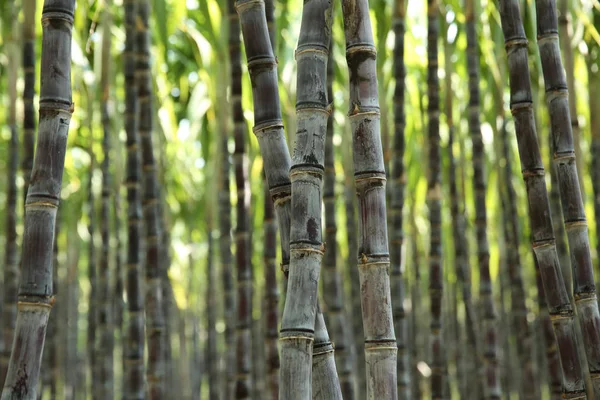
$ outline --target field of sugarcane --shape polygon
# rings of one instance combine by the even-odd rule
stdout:
[[[0,0],[0,400],[207,399],[211,400],[600,399],[600,316],[596,286],[600,272],[600,2],[596,0],[280,0]]]

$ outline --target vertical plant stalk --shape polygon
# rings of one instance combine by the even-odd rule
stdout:
[[[404,306],[405,294],[405,250],[403,224],[403,210],[405,199],[406,176],[404,163],[406,118],[405,113],[405,86],[406,70],[404,56],[404,46],[406,5],[404,0],[396,0],[393,14],[393,29],[395,34],[394,57],[394,77],[396,81],[393,100],[394,108],[394,134],[391,167],[391,211],[390,254],[391,276],[391,288],[394,323],[398,349],[397,371],[398,377],[398,394],[400,399],[409,399],[411,395],[410,353],[408,345],[408,320]]]
[[[26,201],[22,258],[22,273],[17,302],[18,313],[10,361],[1,399],[26,398],[36,398],[36,391],[48,320],[54,301],[52,279],[53,247],[56,217],[60,197],[68,130],[73,108],[71,97],[71,42],[75,4],[75,0],[47,0],[42,11],[42,25],[43,29],[39,113],[40,122],[36,156],[32,170],[31,180]],[[58,75],[52,71],[62,71]]]
[[[274,213],[274,206],[272,201],[268,192],[268,188],[265,181],[264,220],[264,257],[265,279],[264,307],[265,317],[265,342],[267,385],[268,398],[272,400],[277,400],[279,395],[279,370],[280,366],[278,345],[279,301],[279,291],[276,274],[277,266],[276,262],[277,228]]]
[[[149,30],[150,6],[149,0],[140,0],[138,4],[136,23],[137,57],[135,69],[136,82],[138,87],[139,115],[139,134],[141,139],[143,179],[142,199],[146,240],[145,275],[146,290],[145,297],[145,307],[146,337],[148,348],[148,363],[146,373],[148,384],[148,395],[150,399],[162,399],[166,394],[166,333],[163,301],[161,265],[162,258],[159,204],[159,191],[155,159],[153,149],[153,138],[152,81],[150,63],[150,43],[151,39]]]
[[[250,191],[248,177],[248,163],[246,145],[247,128],[242,107],[242,81],[240,42],[240,29],[237,15],[231,6],[229,49],[231,65],[232,105],[235,145],[233,159],[237,197],[236,213],[237,219],[235,235],[235,259],[237,274],[237,315],[236,338],[236,378],[235,399],[246,399],[251,397],[253,385],[252,373],[253,369],[252,344],[252,277],[250,231]]]
[[[501,201],[504,212],[504,237],[506,245],[506,253],[508,268],[509,283],[511,294],[512,331],[515,335],[519,362],[520,378],[519,387],[522,398],[527,399],[536,399],[540,398],[539,386],[535,372],[533,344],[534,340],[531,327],[527,319],[528,311],[526,303],[526,294],[522,276],[522,266],[519,251],[519,240],[520,236],[519,221],[519,216],[516,203],[517,197],[512,181],[512,159],[506,127],[503,120],[500,134],[501,138],[502,156],[504,160],[504,188]]]
[[[541,327],[543,337],[550,391],[551,399],[554,400],[562,399],[562,375],[560,355],[558,351],[557,341],[554,332],[551,317],[548,312],[548,308],[545,294],[545,290],[537,260],[534,256],[534,261],[536,265],[536,283],[538,294],[538,304]]]
[[[290,241],[290,262],[288,286],[280,333],[281,355],[281,378],[280,399],[311,399],[313,395],[312,385],[315,385],[314,396],[322,395],[326,398],[342,398],[336,372],[334,376],[323,377],[317,371],[313,378],[313,368],[323,367],[330,372],[336,368],[332,357],[333,347],[322,324],[314,325],[317,314],[317,294],[323,251],[321,212],[327,120],[329,115],[327,100],[327,69],[332,20],[332,4],[327,1],[312,1],[304,4],[296,57],[298,67],[296,113],[297,117],[296,145],[290,171],[292,202]]]
[[[313,394],[313,399],[318,400],[343,400],[342,393],[336,368],[336,363],[334,355],[334,346],[329,337],[325,324],[323,314],[317,302],[317,308],[315,326],[312,366],[313,366],[312,380]]]
[[[279,302],[280,294],[277,279],[276,247],[277,243],[277,225],[275,219],[275,207],[270,195],[265,173],[263,168],[264,204],[264,262],[265,274],[264,305],[265,315],[264,320],[266,377],[268,398],[272,400],[277,400],[279,396],[279,379],[280,363],[278,342],[279,314]],[[272,50],[275,54],[276,48],[275,6],[274,0],[265,0],[265,14]],[[285,285],[287,285],[287,279],[284,279]]]
[[[353,135],[354,172],[359,213],[359,223],[358,264],[361,288],[361,299],[365,344],[367,399],[397,399],[397,347],[392,314],[389,271],[390,265],[388,246],[386,207],[386,178],[380,132],[380,119],[378,99],[378,88],[376,72],[376,50],[374,44],[367,0],[344,0],[342,4],[346,45],[346,55],[349,71],[350,109],[349,114]]]
[[[97,392],[99,381],[97,371],[98,366],[97,362],[95,345],[97,334],[97,322],[98,318],[97,301],[98,297],[97,290],[97,264],[95,234],[96,232],[96,200],[93,188],[93,177],[96,166],[96,160],[93,151],[94,131],[92,127],[93,123],[93,103],[91,93],[92,89],[88,88],[87,104],[88,128],[88,133],[90,136],[90,143],[88,151],[90,158],[90,164],[88,174],[88,197],[87,201],[88,209],[88,233],[89,237],[88,248],[88,278],[90,289],[88,300],[87,331],[87,341],[86,346],[90,379],[90,389],[93,396],[97,397],[100,394]]]
[[[231,164],[228,143],[230,135],[228,130],[220,139],[220,153],[221,160],[220,167],[221,181],[218,206],[219,210],[219,220],[220,238],[219,245],[221,268],[221,277],[223,288],[224,302],[223,300],[225,323],[224,337],[227,344],[225,358],[225,370],[226,376],[234,376],[236,372],[236,347],[234,346],[236,334],[236,296],[232,271],[231,230],[231,209],[230,176]],[[232,79],[231,97],[238,88],[234,86],[233,73],[241,73],[241,68],[239,60],[239,45],[237,50],[238,54],[237,61],[232,55],[232,41],[239,41],[239,25],[236,12],[233,6],[233,1],[228,1],[229,21],[229,49]],[[236,381],[235,379],[222,379],[222,397],[228,400],[233,399]],[[233,105],[238,101],[232,98]],[[233,39],[237,34],[237,40]],[[241,84],[241,79],[237,84]]]
[[[431,368],[431,393],[433,398],[445,398],[448,394],[444,393],[446,374],[443,348],[442,317],[443,281],[441,213],[441,163],[439,125],[440,108],[439,103],[438,52],[439,22],[439,8],[437,0],[427,0],[427,6],[428,26],[427,49],[428,124],[429,172],[428,182],[427,201],[429,209],[430,228],[429,273],[429,288],[431,320],[430,324]]]
[[[366,384],[363,322],[361,313],[356,312],[361,308],[360,282],[357,264],[358,247],[356,222],[356,198],[351,170],[352,166],[351,161],[343,164],[351,164],[344,167],[344,175],[345,179],[344,192],[344,203],[346,218],[346,228],[348,252],[348,257],[345,261],[347,266],[348,274],[350,281],[350,303],[348,307],[351,311],[351,328],[354,347],[354,365],[356,381],[356,397],[359,399],[366,397]],[[349,153],[345,158],[349,159],[351,155]]]
[[[0,341],[3,345],[0,363],[0,382],[4,383],[7,371],[17,315],[17,305],[19,274],[19,261],[17,241],[17,198],[18,192],[16,180],[19,167],[19,144],[16,107],[17,103],[17,85],[20,54],[18,44],[18,23],[16,6],[12,5],[13,21],[7,29],[8,33],[6,44],[9,58],[7,82],[8,86],[8,124],[10,131],[10,141],[8,149],[6,201],[5,208],[5,220],[6,238],[4,253],[3,305],[0,309],[0,315],[2,319],[3,332]]]
[[[555,0],[536,0],[538,43],[544,77],[548,110],[550,116],[552,139],[552,146],[565,227],[572,261],[573,293],[581,326],[592,384],[596,393],[600,396],[600,316],[595,285],[588,230],[582,195],[580,191],[569,105],[567,80],[562,65],[559,45],[557,12]]]
[[[501,396],[499,365],[497,355],[497,322],[492,291],[492,285],[489,266],[489,246],[487,236],[487,224],[486,195],[487,189],[485,165],[485,151],[482,138],[480,122],[480,99],[479,48],[474,15],[476,11],[474,0],[467,0],[466,5],[467,61],[467,67],[469,79],[469,105],[468,122],[473,148],[473,188],[475,199],[475,220],[480,281],[479,286],[479,293],[482,304],[483,319],[482,328],[484,350],[483,353],[485,366],[484,379],[484,394],[485,398],[495,399]]]
[[[101,233],[101,249],[98,278],[98,305],[97,320],[98,336],[96,353],[97,357],[99,383],[98,388],[99,398],[104,399],[114,398],[113,352],[114,348],[113,307],[113,294],[110,288],[111,279],[110,264],[110,208],[112,185],[112,178],[110,173],[111,131],[108,104],[110,96],[110,62],[112,37],[110,29],[112,25],[111,2],[109,1],[104,4],[103,17],[103,25],[101,58],[101,117],[103,128],[103,136],[102,147],[104,158],[101,166],[102,172],[101,213],[100,229]]]
[[[581,150],[581,131],[578,120],[577,107],[577,98],[575,90],[575,62],[572,42],[573,30],[569,8],[570,2],[565,0],[557,0],[560,14],[558,17],[558,30],[560,46],[563,57],[569,96],[569,107],[571,119],[570,121],[572,129],[574,150],[576,158],[576,165],[579,181],[580,188],[583,192],[584,188],[583,178],[584,170],[584,163],[585,159]],[[583,193],[581,197],[585,197]]]
[[[479,362],[481,358],[479,342],[480,338],[477,325],[478,320],[473,302],[472,293],[471,266],[469,261],[468,242],[466,233],[467,227],[464,211],[464,192],[460,191],[457,181],[457,167],[453,149],[455,137],[455,130],[452,105],[453,95],[451,80],[452,69],[451,64],[451,48],[448,43],[445,54],[446,72],[446,119],[448,127],[448,176],[450,200],[450,204],[456,273],[458,284],[462,289],[462,298],[465,318],[466,344],[468,351],[464,360],[467,382],[468,396],[475,398],[483,398],[483,383],[479,376]]]
[[[595,224],[596,228],[596,257],[600,259],[600,158],[600,99],[596,96],[589,96],[590,121],[591,135],[591,174],[594,197]],[[589,89],[589,93],[598,93],[600,89],[600,51],[600,47],[593,38],[588,42],[589,54],[587,60]],[[594,8],[593,15],[593,22],[597,30],[600,26],[600,12]]]
[[[64,397],[64,393],[58,397],[58,391],[60,379],[60,339],[62,335],[58,321],[61,314],[57,314],[56,306],[54,308],[55,316],[49,320],[48,328],[47,332],[49,337],[48,350],[49,355],[48,359],[49,361],[48,366],[50,369],[50,398],[53,399]],[[58,239],[60,232],[60,218],[62,212],[57,214],[55,229],[53,249],[53,288],[55,297],[59,293],[58,286],[58,257],[59,253],[58,244]],[[61,312],[63,311],[59,308]]]
[[[207,273],[206,282],[206,305],[207,333],[206,358],[208,370],[209,399],[219,399],[219,376],[217,357],[217,343],[216,320],[216,292],[215,287],[216,283],[214,267],[212,228],[212,223],[208,220],[208,252],[206,269]]]
[[[115,179],[119,184],[115,189],[115,193],[113,197],[114,217],[114,229],[116,241],[115,251],[114,286],[114,295],[113,326],[119,332],[118,336],[122,341],[123,344],[126,333],[124,327],[124,312],[125,304],[123,298],[124,291],[123,268],[122,258],[121,223],[121,197],[119,187],[120,185],[119,180]],[[115,381],[116,389],[121,393],[125,393],[125,375],[126,367],[125,363],[126,359],[125,349],[123,345],[120,349],[121,359],[121,380],[118,385]]]
[[[125,29],[126,33],[125,48],[123,55],[125,80],[125,99],[126,104],[125,121],[127,155],[126,166],[126,180],[128,209],[127,213],[128,223],[128,240],[126,282],[128,325],[123,345],[126,356],[125,370],[126,382],[124,398],[128,400],[140,400],[145,399],[144,366],[145,328],[144,321],[144,306],[142,294],[142,276],[141,253],[142,226],[141,159],[141,143],[138,128],[138,121],[139,103],[135,76],[136,64],[136,26],[137,0],[124,0],[125,16]]]
[[[324,165],[325,167],[323,197],[325,209],[325,238],[326,248],[323,261],[323,297],[332,336],[335,341],[336,361],[336,367],[339,372],[340,384],[342,395],[345,400],[351,400],[355,399],[352,358],[352,347],[350,330],[346,329],[347,319],[345,308],[343,281],[337,265],[338,248],[337,243],[336,201],[335,190],[336,175],[335,164],[335,152],[333,138],[334,134],[333,101],[334,59],[331,41],[330,46],[329,56],[327,64],[327,94],[330,109],[327,124]]]
[[[421,278],[420,271],[421,259],[418,246],[419,234],[416,224],[415,217],[415,203],[413,202],[411,213],[411,229],[413,238],[411,241],[411,259],[414,269],[414,275],[412,280],[411,291],[412,319],[411,317],[411,347],[412,357],[411,370],[413,378],[412,380],[411,391],[413,398],[417,399],[422,397],[422,384],[421,386],[422,375],[419,370],[418,366],[422,359],[423,343],[421,318],[418,318],[422,311],[421,288]]]
[[[537,261],[546,295],[546,299],[558,346],[564,378],[563,383],[564,394],[573,398],[584,398],[584,380],[577,352],[574,322],[574,315],[564,283],[558,259],[552,227],[552,222],[542,160],[538,143],[534,119],[531,86],[528,63],[527,41],[517,0],[500,0],[500,13],[508,60],[511,96],[511,111],[514,119],[523,176],[527,190],[530,222],[533,240],[532,248]]]

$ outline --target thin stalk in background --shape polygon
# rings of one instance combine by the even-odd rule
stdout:
[[[394,130],[391,167],[390,208],[391,219],[390,246],[391,288],[394,323],[398,349],[397,369],[398,379],[398,395],[400,399],[409,399],[411,395],[410,353],[408,343],[408,320],[406,310],[404,306],[405,296],[405,250],[403,224],[403,210],[405,199],[406,174],[404,162],[406,117],[405,112],[405,90],[406,68],[404,59],[406,0],[396,0],[394,4],[393,17],[393,29],[395,34],[394,55],[394,77],[396,82],[393,101],[394,123]]]
[[[142,266],[141,262],[142,226],[142,204],[141,181],[142,177],[141,152],[141,142],[138,130],[138,121],[139,105],[135,74],[137,45],[136,40],[136,26],[137,0],[125,0],[123,4],[125,16],[124,22],[126,35],[123,55],[125,84],[125,129],[127,136],[126,143],[127,155],[125,184],[127,188],[127,198],[128,208],[127,212],[128,238],[127,243],[126,280],[125,287],[127,298],[127,334],[123,336],[123,346],[126,357],[125,366],[125,382],[124,399],[129,400],[145,400],[144,363],[145,335],[144,312],[144,305],[142,295]]]

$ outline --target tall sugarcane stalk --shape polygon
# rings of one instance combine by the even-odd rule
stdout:
[[[480,126],[479,49],[475,19],[476,9],[474,0],[466,0],[467,69],[469,79],[469,105],[468,122],[473,148],[473,189],[475,197],[475,220],[480,281],[479,286],[479,294],[482,304],[482,331],[484,349],[483,353],[485,364],[484,397],[489,398],[499,398],[501,394],[497,353],[496,311],[495,311],[489,265],[489,246],[487,238],[487,226],[486,193],[487,189],[485,165],[485,153]]]
[[[345,309],[343,281],[337,263],[338,257],[336,207],[335,184],[336,178],[334,141],[333,94],[334,66],[333,51],[330,47],[327,65],[327,94],[330,110],[327,122],[324,165],[325,169],[323,191],[323,199],[325,210],[325,237],[326,249],[323,261],[323,298],[326,309],[326,318],[329,323],[331,334],[335,342],[336,358],[336,365],[340,380],[341,391],[344,399],[351,400],[355,398],[352,359],[352,347],[350,330],[346,329],[346,322],[347,318]]]
[[[405,268],[405,256],[403,222],[403,209],[405,197],[406,174],[404,164],[406,118],[405,113],[405,86],[406,70],[404,56],[404,45],[406,7],[405,0],[396,0],[393,13],[393,27],[395,35],[394,56],[394,76],[396,83],[394,94],[394,132],[391,167],[391,183],[390,194],[391,212],[390,255],[393,315],[398,349],[397,371],[398,377],[398,394],[400,399],[408,399],[411,395],[411,384],[410,363],[408,341],[408,322],[404,306],[405,292],[405,277],[403,276]]]
[[[569,107],[571,119],[570,122],[572,129],[574,150],[576,157],[576,165],[578,174],[580,189],[584,190],[583,178],[585,170],[584,165],[585,158],[582,153],[581,142],[581,129],[578,121],[577,106],[577,98],[575,88],[575,62],[572,39],[573,37],[573,29],[569,7],[571,2],[564,0],[558,0],[558,10],[560,13],[558,17],[558,29],[560,48],[564,65],[569,96]],[[581,197],[585,197],[583,192]]]
[[[53,247],[56,217],[60,196],[68,130],[73,108],[71,97],[71,42],[75,4],[75,0],[47,0],[42,11],[42,23],[43,31],[39,112],[40,126],[36,154],[26,201],[22,258],[21,278],[17,304],[18,312],[11,357],[1,399],[25,398],[36,399],[36,386],[38,381],[48,319],[54,302],[52,280]],[[62,71],[58,75],[53,71]]]
[[[265,167],[265,172],[270,193],[275,205],[275,209],[278,217],[282,255],[282,268],[286,276],[289,271],[290,249],[290,211],[291,189],[289,170],[291,162],[283,129],[277,86],[276,62],[270,43],[265,15],[264,5],[262,1],[255,2],[246,0],[236,2],[236,8],[240,17],[247,54],[249,61],[248,67],[253,85],[253,93],[255,108],[255,124],[254,131],[258,139]],[[316,325],[316,330],[320,329],[318,319]],[[284,376],[280,374],[280,381],[284,381]]]
[[[388,248],[385,171],[380,133],[380,122],[376,68],[376,50],[374,44],[367,0],[350,1],[344,0],[342,5],[346,46],[346,55],[350,76],[349,82],[350,100],[349,116],[353,133],[354,174],[360,215],[359,220],[358,264],[361,287],[361,299],[365,344],[367,399],[396,399],[398,395],[397,390],[397,347],[392,315],[389,270],[390,262]]]
[[[264,259],[265,277],[264,300],[264,320],[266,377],[268,398],[275,400],[279,397],[279,375],[280,363],[278,343],[279,313],[279,300],[280,296],[277,278],[276,246],[277,242],[277,227],[275,219],[275,210],[263,169],[264,203]],[[274,0],[265,0],[265,13],[272,51],[275,53],[276,46],[275,11]]]
[[[212,234],[212,223],[209,216],[208,227],[208,250],[206,270],[206,290],[205,294],[206,298],[206,316],[207,324],[206,328],[207,332],[206,355],[208,374],[209,398],[219,399],[219,375],[217,357],[216,307],[216,299],[214,261],[213,254],[214,250]]]
[[[447,378],[445,368],[443,348],[442,317],[443,282],[444,278],[442,262],[441,197],[441,163],[439,125],[440,108],[439,103],[438,52],[439,22],[439,8],[437,0],[427,0],[427,17],[428,21],[427,46],[428,129],[429,168],[427,202],[429,208],[430,230],[429,273],[429,287],[431,319],[430,324],[431,366],[431,393],[433,398],[445,398],[448,394],[444,393],[444,382]]]
[[[357,398],[364,398],[366,395],[366,381],[365,366],[364,343],[361,339],[363,336],[363,324],[362,315],[355,310],[361,309],[360,282],[357,264],[358,247],[356,222],[356,198],[352,173],[352,163],[345,160],[351,158],[350,154],[344,155],[344,207],[346,218],[346,231],[348,252],[348,256],[345,261],[347,272],[347,277],[350,281],[350,302],[348,309],[355,312],[350,312],[351,318],[351,328],[354,345],[354,365],[356,381],[355,388]]]
[[[236,332],[235,326],[236,316],[236,297],[232,269],[231,232],[231,205],[230,178],[231,164],[228,143],[230,136],[229,132],[221,136],[219,148],[220,164],[220,179],[218,208],[219,214],[219,227],[220,233],[219,246],[221,269],[221,276],[223,291],[223,300],[225,324],[224,335],[225,341],[228,345],[225,351],[225,372],[227,376],[234,376],[236,367],[236,349],[234,345]],[[237,20],[237,15],[233,6],[233,1],[228,1],[229,21],[229,49],[232,78],[235,71],[239,69],[239,57],[235,58],[232,53],[235,49],[239,54],[239,49],[231,48],[235,35],[239,44],[239,24]],[[235,383],[235,379],[222,379],[222,397],[228,400],[233,398]],[[236,88],[232,81],[232,96]],[[232,97],[232,102],[234,106],[238,100]]]
[[[155,158],[153,150],[153,137],[152,80],[150,64],[150,43],[151,39],[149,30],[150,6],[149,0],[142,0],[137,3],[136,35],[137,47],[135,74],[138,91],[139,111],[139,134],[141,139],[142,159],[142,188],[146,254],[145,259],[145,309],[146,337],[148,348],[148,363],[146,373],[148,384],[148,394],[150,399],[162,399],[166,394],[166,323],[164,313],[162,283],[163,278],[161,268],[162,256],[159,205],[159,190]]]
[[[536,0],[538,43],[544,77],[548,110],[550,117],[552,138],[553,160],[556,169],[563,214],[563,220],[567,236],[572,263],[573,294],[579,317],[592,383],[596,396],[600,397],[600,315],[596,293],[587,222],[579,183],[569,105],[567,80],[562,66],[558,35],[558,25],[556,0]]]
[[[60,314],[49,320],[47,333],[49,338],[48,348],[49,358],[48,368],[50,369],[50,399],[56,399],[58,395],[60,378],[60,346],[61,334],[60,325],[58,319]],[[59,293],[58,282],[59,253],[58,240],[60,232],[60,226],[61,222],[60,217],[63,212],[58,212],[55,227],[53,250],[53,287],[55,295]],[[64,305],[59,306],[63,307]]]
[[[322,324],[315,324],[315,319],[319,318],[317,308],[317,290],[324,248],[322,237],[321,211],[326,133],[329,112],[327,106],[327,69],[332,20],[332,4],[327,1],[312,1],[304,4],[300,34],[296,55],[298,67],[296,112],[297,118],[297,128],[295,148],[290,171],[291,190],[290,261],[288,286],[280,333],[281,353],[281,376],[280,399],[310,399],[313,395],[311,381],[315,387],[315,394],[331,392],[324,398],[341,398],[337,374],[331,376],[331,368],[335,369],[332,346]],[[313,363],[316,368],[325,367],[330,379],[322,380],[320,372],[312,376]]]
[[[446,94],[445,111],[448,128],[448,176],[454,252],[454,256],[457,280],[461,290],[465,317],[466,345],[469,353],[464,355],[467,385],[469,396],[480,398],[483,396],[483,383],[479,376],[478,365],[481,358],[481,349],[479,343],[480,338],[477,324],[478,320],[472,296],[471,266],[468,255],[468,242],[466,232],[467,222],[465,217],[463,184],[457,181],[457,164],[454,155],[454,147],[456,131],[454,123],[453,108],[452,67],[450,43],[445,48],[446,82]],[[459,135],[458,140],[462,140]]]
[[[98,398],[105,399],[114,398],[114,386],[113,357],[114,343],[113,312],[113,297],[110,286],[111,281],[110,262],[110,216],[112,184],[112,178],[110,174],[111,131],[108,104],[110,96],[110,63],[112,36],[110,30],[112,23],[111,2],[107,1],[103,13],[103,25],[101,58],[101,117],[103,128],[103,136],[102,147],[104,158],[101,166],[102,172],[101,215],[100,225],[101,237],[101,248],[98,278],[97,326],[98,330],[96,349],[98,368]]]
[[[125,49],[123,54],[125,81],[125,128],[127,136],[126,145],[127,149],[126,172],[125,184],[127,188],[128,217],[128,240],[126,281],[127,307],[127,331],[123,345],[126,356],[125,384],[124,398],[128,400],[140,400],[145,399],[144,364],[145,331],[144,318],[144,306],[142,294],[142,274],[141,255],[142,233],[142,198],[141,185],[142,173],[140,136],[138,130],[138,119],[139,103],[135,76],[137,47],[136,40],[136,26],[137,0],[125,0],[124,4],[125,18]]]
[[[511,96],[511,111],[515,120],[515,127],[519,150],[522,172],[527,189],[530,222],[533,242],[532,246],[540,271],[549,311],[557,341],[563,372],[563,392],[572,398],[584,398],[584,382],[577,352],[574,324],[574,315],[564,283],[558,260],[552,227],[549,202],[544,175],[544,169],[538,143],[534,119],[531,86],[528,63],[527,41],[521,18],[518,1],[513,0],[500,0],[500,12],[506,50],[508,58]]]
[[[591,161],[590,165],[593,191],[594,195],[593,200],[595,216],[596,236],[596,257],[600,259],[600,160],[600,99],[596,96],[589,96],[590,121],[591,137]],[[587,59],[588,79],[588,89],[589,93],[598,93],[600,90],[600,68],[598,68],[600,60],[600,45],[593,39],[588,41],[589,55]],[[596,29],[600,28],[600,12],[593,7],[593,22]]]
[[[278,340],[279,304],[279,290],[277,282],[277,265],[276,261],[277,229],[274,213],[274,206],[268,192],[268,188],[265,181],[264,218],[264,257],[265,279],[264,307],[265,317],[265,342],[267,385],[268,398],[274,400],[278,399],[279,387],[279,368],[280,364],[279,357]]]
[[[526,294],[522,276],[522,266],[519,251],[519,241],[520,237],[519,218],[516,201],[517,197],[512,181],[512,160],[507,131],[503,122],[500,133],[501,139],[502,156],[504,160],[504,168],[503,185],[504,189],[501,193],[501,202],[504,213],[504,238],[506,245],[506,251],[511,297],[512,330],[516,337],[517,352],[519,361],[520,379],[519,386],[521,397],[525,399],[538,399],[540,394],[535,371],[533,346],[534,340],[531,327],[527,319],[528,309],[526,302]]]
[[[8,75],[8,111],[7,120],[10,131],[10,141],[8,149],[8,158],[5,219],[6,236],[4,260],[3,299],[3,304],[0,310],[3,328],[2,335],[0,342],[3,346],[0,362],[0,383],[4,383],[10,357],[10,344],[12,343],[17,315],[17,305],[19,273],[19,261],[17,241],[17,175],[19,167],[19,145],[17,119],[17,87],[19,64],[18,30],[17,7],[13,5],[10,11],[13,16],[12,23],[8,24],[6,45],[9,56]]]
[[[236,337],[236,376],[235,399],[242,399],[250,398],[252,391],[252,383],[253,358],[250,350],[252,342],[252,280],[250,234],[250,218],[249,214],[250,200],[250,191],[248,181],[248,163],[246,151],[246,137],[247,129],[242,107],[242,80],[239,19],[234,9],[234,4],[230,4],[229,51],[231,68],[232,102],[232,108],[234,128],[233,133],[235,144],[233,159],[237,194],[235,244],[236,244],[235,259],[237,274],[237,314]]]
[[[534,256],[536,267],[536,284],[538,292],[538,306],[546,359],[547,370],[549,381],[551,399],[555,400],[563,398],[562,393],[562,376],[560,355],[558,351],[557,341],[554,332],[551,317],[548,312],[548,308],[546,300],[545,291],[537,261]]]

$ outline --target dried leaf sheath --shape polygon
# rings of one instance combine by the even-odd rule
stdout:
[[[141,158],[141,142],[138,130],[138,115],[139,107],[135,77],[136,57],[136,0],[124,0],[126,38],[124,54],[125,94],[126,111],[125,116],[125,123],[127,155],[126,166],[127,208],[128,230],[125,291],[127,295],[127,319],[128,323],[126,337],[124,345],[125,361],[125,381],[124,398],[128,400],[141,400],[145,398],[144,372],[144,359],[145,327],[143,315],[144,311],[141,282],[142,277],[141,273],[142,203],[141,181],[142,177]]]
[[[41,77],[38,143],[26,203],[22,258],[22,274],[19,288],[17,321],[6,381],[2,394],[2,399],[35,399],[47,324],[53,302],[52,278],[53,250],[56,217],[61,189],[68,130],[73,107],[71,96],[71,43],[75,4],[75,0],[47,0],[44,4],[42,15],[43,38],[42,43]],[[51,73],[58,69],[62,74]]]
[[[511,96],[511,111],[514,119],[522,171],[527,191],[530,223],[533,241],[532,246],[537,261],[546,295],[548,309],[556,337],[564,376],[563,391],[572,398],[584,398],[584,382],[577,352],[574,325],[574,315],[564,283],[558,260],[553,232],[548,196],[544,176],[544,170],[535,127],[528,61],[527,42],[517,0],[500,0],[500,13],[508,60]]]
[[[385,172],[380,131],[380,122],[376,68],[376,50],[374,44],[367,0],[343,0],[342,5],[346,46],[346,57],[349,70],[350,110],[349,114],[353,136],[354,172],[359,213],[359,223],[358,264],[361,287],[361,299],[365,344],[367,399],[397,399],[397,348],[392,315],[389,271],[390,263],[388,245],[386,207]]]
[[[536,0],[536,6],[538,26],[538,44],[544,77],[548,110],[550,117],[553,150],[563,214],[563,218],[571,255],[574,299],[581,325],[590,374],[595,393],[600,397],[600,316],[596,293],[587,222],[579,183],[569,105],[567,82],[561,59],[559,45],[556,0]]]

